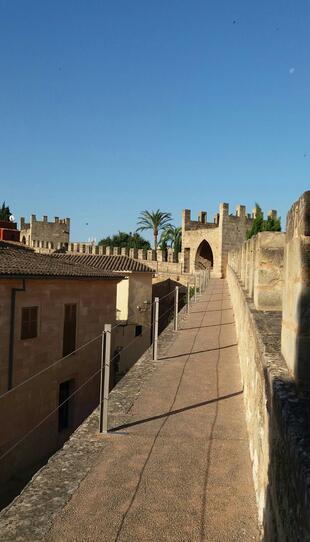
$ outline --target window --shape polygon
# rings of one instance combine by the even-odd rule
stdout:
[[[38,317],[38,309],[37,305],[32,307],[22,307],[21,324],[21,339],[23,340],[32,338],[37,337]]]
[[[64,321],[63,342],[63,357],[71,353],[75,350],[76,346],[76,314],[77,304],[66,304],[65,307]]]
[[[61,432],[67,429],[71,425],[72,415],[72,399],[68,399],[72,393],[74,380],[68,380],[63,382],[59,386],[59,401],[58,406],[59,404],[58,417],[58,431]]]
[[[136,325],[135,330],[135,334],[136,338],[137,336],[141,336],[142,334],[142,325]]]

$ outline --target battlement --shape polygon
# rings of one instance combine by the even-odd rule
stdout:
[[[20,226],[22,242],[33,248],[43,250],[54,250],[68,246],[70,233],[70,218],[64,218],[54,217],[54,221],[49,221],[47,215],[43,215],[42,220],[37,220],[36,215],[32,214],[28,223],[25,222],[25,218],[21,217],[20,222]]]
[[[213,222],[208,222],[207,217],[207,211],[199,211],[197,220],[191,220],[191,209],[184,209],[182,213],[182,227],[183,231],[206,229],[210,229],[220,227],[221,223],[229,221],[234,222],[239,221],[248,224],[249,228],[254,219],[258,217],[258,208],[254,207],[251,213],[248,213],[245,205],[237,204],[235,212],[230,214],[229,209],[229,203],[220,203],[219,208],[219,212],[215,214]],[[277,219],[277,210],[268,210],[267,216],[273,219]],[[264,213],[262,213],[263,217]]]
[[[254,208],[251,213],[247,213],[246,206],[241,204],[237,205],[234,215],[229,213],[229,203],[220,203],[219,208],[219,212],[215,214],[212,222],[208,222],[207,217],[207,211],[199,211],[197,220],[191,220],[191,209],[186,209],[182,211],[182,225],[183,231],[189,230],[210,229],[220,227],[220,223],[228,220],[235,221],[237,220],[250,223],[258,214],[258,210]],[[275,218],[277,217],[277,212],[273,210],[268,212],[268,216]]]
[[[77,253],[84,253],[94,255],[101,255],[112,256],[121,255],[130,257],[137,260],[142,260],[148,263],[153,262],[181,263],[182,259],[182,253],[175,253],[173,249],[169,248],[166,250],[159,250],[148,249],[150,250],[122,247],[117,247],[97,245],[86,243],[69,243],[68,248],[68,252]]]

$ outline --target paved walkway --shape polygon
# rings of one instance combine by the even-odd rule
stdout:
[[[258,540],[256,509],[249,454],[233,314],[226,281],[213,279],[199,302],[193,306],[190,316],[185,319],[166,357],[158,362],[158,366],[144,386],[131,412],[132,422],[115,433],[106,437],[110,441],[108,447],[101,453],[98,461],[57,519],[45,541],[50,542],[82,541],[99,542],[189,542],[218,541],[237,542]]]

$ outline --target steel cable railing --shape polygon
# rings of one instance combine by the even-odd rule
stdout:
[[[20,444],[30,435],[38,428],[50,417],[54,414],[74,396],[82,389],[96,376],[102,371],[101,366],[89,377],[62,402],[45,416],[30,430],[27,433],[0,456],[0,461],[16,448]],[[136,337],[125,346],[122,350],[123,353],[126,349],[130,347],[137,339],[141,338],[141,334],[139,337]],[[118,354],[117,354],[110,359],[110,364],[117,358]],[[102,333],[101,335],[98,337],[102,337]]]
[[[0,457],[0,461],[3,459],[15,449],[23,442],[48,419],[91,381],[96,375],[101,374],[101,384],[106,378],[109,386],[110,376],[110,364],[119,356],[119,352],[111,358],[111,351],[104,350],[104,344],[107,334],[111,336],[111,332],[123,324],[119,323],[112,327],[110,324],[105,326],[105,330],[99,335],[88,341],[69,354],[60,358],[54,362],[17,385],[0,396],[0,399],[15,391],[33,379],[41,375],[58,364],[71,356],[75,353],[80,351],[100,338],[102,342],[101,353],[101,366],[91,375],[75,390],[62,402],[50,412],[38,423],[24,435],[15,443],[6,450]],[[174,293],[176,302],[173,307],[169,307],[159,318],[150,325],[144,324],[144,328],[156,330],[156,322],[157,324],[157,337],[153,337],[153,346],[158,337],[158,323],[169,313],[174,312],[174,317],[177,318],[177,314],[179,309],[178,304],[178,286],[176,289],[169,292],[160,298],[155,298],[155,301],[149,306],[152,307],[157,305],[159,310],[159,303],[170,295]],[[108,394],[101,394],[99,405],[100,409],[99,413],[102,418],[102,403],[105,402],[106,410],[105,416],[107,420]],[[123,353],[136,341],[140,339],[141,335],[133,338],[121,351]],[[207,280],[204,281],[204,288],[200,282],[200,292],[207,286]],[[157,361],[157,352],[155,356],[153,351],[153,359]],[[187,287],[188,294],[190,290],[190,285],[188,282]],[[103,376],[103,369],[108,369],[105,373],[105,379]],[[187,302],[190,303],[190,295],[187,296]],[[103,427],[101,418],[99,427]],[[196,289],[196,280],[195,282],[195,291]],[[106,431],[109,429],[106,426]],[[177,332],[177,325],[175,329]]]

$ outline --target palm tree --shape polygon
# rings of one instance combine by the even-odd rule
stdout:
[[[154,237],[154,249],[157,250],[158,244],[158,235],[160,231],[170,226],[170,222],[172,218],[171,213],[163,212],[158,209],[155,211],[146,211],[141,212],[138,218],[138,227],[137,231],[152,230]]]
[[[164,230],[161,237],[160,243],[161,245],[166,247],[170,241],[170,247],[174,248],[174,252],[177,253],[181,252],[182,242],[182,228],[171,225],[168,225]]]

